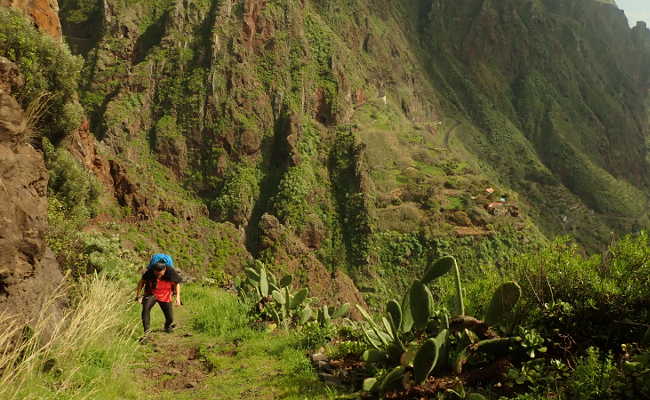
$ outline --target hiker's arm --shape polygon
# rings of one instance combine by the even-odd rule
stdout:
[[[175,285],[176,297],[176,305],[179,306],[182,304],[181,301],[181,287],[180,283],[178,283]]]
[[[136,291],[135,298],[136,301],[138,301],[140,294],[141,291],[145,284],[145,281],[142,279],[141,279],[138,284]]]

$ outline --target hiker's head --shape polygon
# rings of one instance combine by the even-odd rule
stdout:
[[[164,262],[159,262],[153,265],[152,269],[154,274],[157,278],[161,278],[165,274],[167,266]]]

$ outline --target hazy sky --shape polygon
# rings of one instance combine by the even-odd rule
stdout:
[[[630,23],[630,25],[634,26],[638,20],[646,21],[650,26],[650,0],[616,0],[619,7],[624,10],[627,17]]]

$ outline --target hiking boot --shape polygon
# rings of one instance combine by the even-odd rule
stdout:
[[[164,329],[166,333],[172,333],[175,328],[176,328],[176,324],[174,323],[172,323],[172,324]]]

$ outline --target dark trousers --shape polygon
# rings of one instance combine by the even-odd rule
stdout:
[[[157,302],[164,314],[165,318],[165,330],[169,330],[173,323],[173,308],[171,302],[165,302],[157,301],[156,296],[150,295],[152,296],[145,296],[142,301],[142,320],[145,333],[150,331],[150,311]]]

